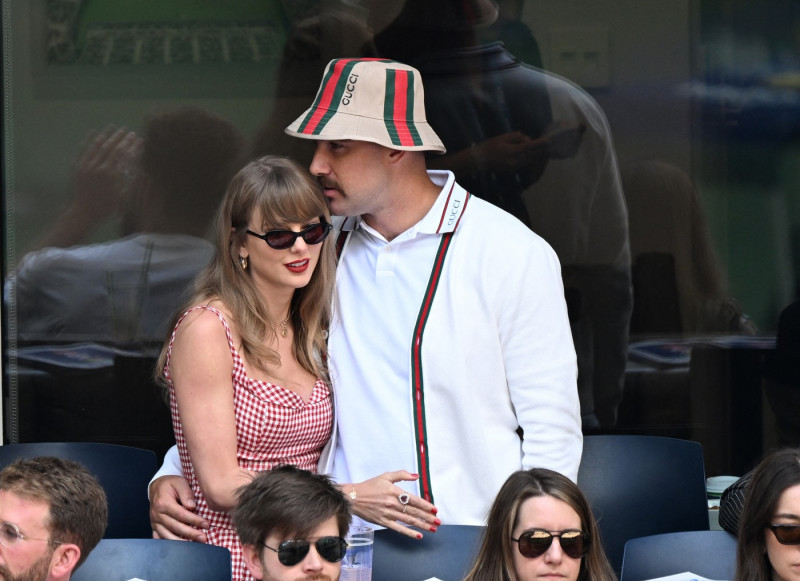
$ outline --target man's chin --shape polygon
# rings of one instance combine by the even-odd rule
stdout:
[[[333,216],[345,216],[347,215],[344,211],[343,205],[338,201],[333,200],[328,197],[328,206],[329,210]]]

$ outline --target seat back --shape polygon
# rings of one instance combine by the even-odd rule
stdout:
[[[435,533],[428,533],[420,540],[410,538],[388,529],[376,530],[374,539],[372,579],[382,581],[395,581],[422,580],[435,577],[443,581],[461,581],[471,566],[477,554],[485,527],[464,525],[441,525]]]
[[[109,520],[104,538],[149,538],[152,534],[149,519],[149,503],[147,495],[148,484],[158,467],[156,455],[153,451],[133,447],[89,442],[54,442],[50,443],[25,443],[0,446],[0,467],[7,465],[19,458],[31,458],[41,456],[53,456],[81,463],[96,477],[106,492],[109,510]]]
[[[709,530],[669,533],[631,539],[625,545],[620,581],[643,581],[685,572],[689,572],[710,579],[732,579],[735,572],[737,538],[726,531],[713,531]]]
[[[103,539],[80,567],[73,572],[72,581],[128,581],[132,579],[140,579],[146,581],[225,581],[231,579],[231,555],[227,548],[212,545],[187,541],[164,540],[163,539]]]
[[[629,539],[663,533],[696,530],[708,530],[709,526],[702,445],[692,441],[654,436],[624,435],[597,435],[585,437],[578,477],[578,484],[590,502],[607,556],[618,575],[621,568],[625,544]]]

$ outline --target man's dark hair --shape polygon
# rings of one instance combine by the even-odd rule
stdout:
[[[336,518],[340,536],[344,537],[350,525],[351,519],[349,502],[329,477],[297,468],[293,466],[285,465],[260,473],[247,485],[237,489],[238,502],[231,515],[242,544],[261,545],[268,536],[273,534],[286,538],[292,537],[303,538],[324,522],[332,517]]]
[[[77,566],[81,564],[100,541],[106,529],[108,512],[106,495],[98,481],[84,466],[76,462],[53,457],[38,457],[29,459],[18,459],[0,471],[0,490],[10,492],[22,498],[45,503],[49,506],[49,527],[52,542],[57,541],[76,544],[80,549],[81,553]]]

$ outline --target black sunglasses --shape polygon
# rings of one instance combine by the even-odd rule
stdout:
[[[298,232],[287,230],[273,230],[269,231],[264,234],[259,234],[247,229],[246,233],[263,240],[272,248],[280,250],[292,247],[296,241],[298,237],[302,237],[305,242],[310,245],[315,245],[321,243],[328,235],[333,226],[323,221],[314,224]]]
[[[306,540],[289,540],[281,543],[277,549],[271,547],[264,543],[265,547],[278,553],[278,561],[285,566],[290,567],[299,563],[306,557],[309,552],[311,543]],[[334,563],[339,561],[344,557],[347,547],[347,543],[344,538],[335,536],[324,536],[315,541],[314,544],[319,555],[328,562]]]
[[[551,532],[543,529],[534,529],[524,532],[516,539],[511,540],[518,543],[520,553],[527,558],[537,558],[544,554],[550,547],[554,538],[558,537],[562,551],[571,558],[576,559],[580,558],[588,552],[590,542],[588,536],[580,530],[568,530]]]
[[[774,534],[779,543],[786,545],[800,545],[800,525],[776,525],[772,524],[767,526]]]

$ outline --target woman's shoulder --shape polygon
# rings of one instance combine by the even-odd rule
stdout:
[[[218,335],[223,328],[230,333],[232,327],[230,311],[218,298],[189,307],[177,322],[175,331],[177,335],[190,336],[199,336]]]

